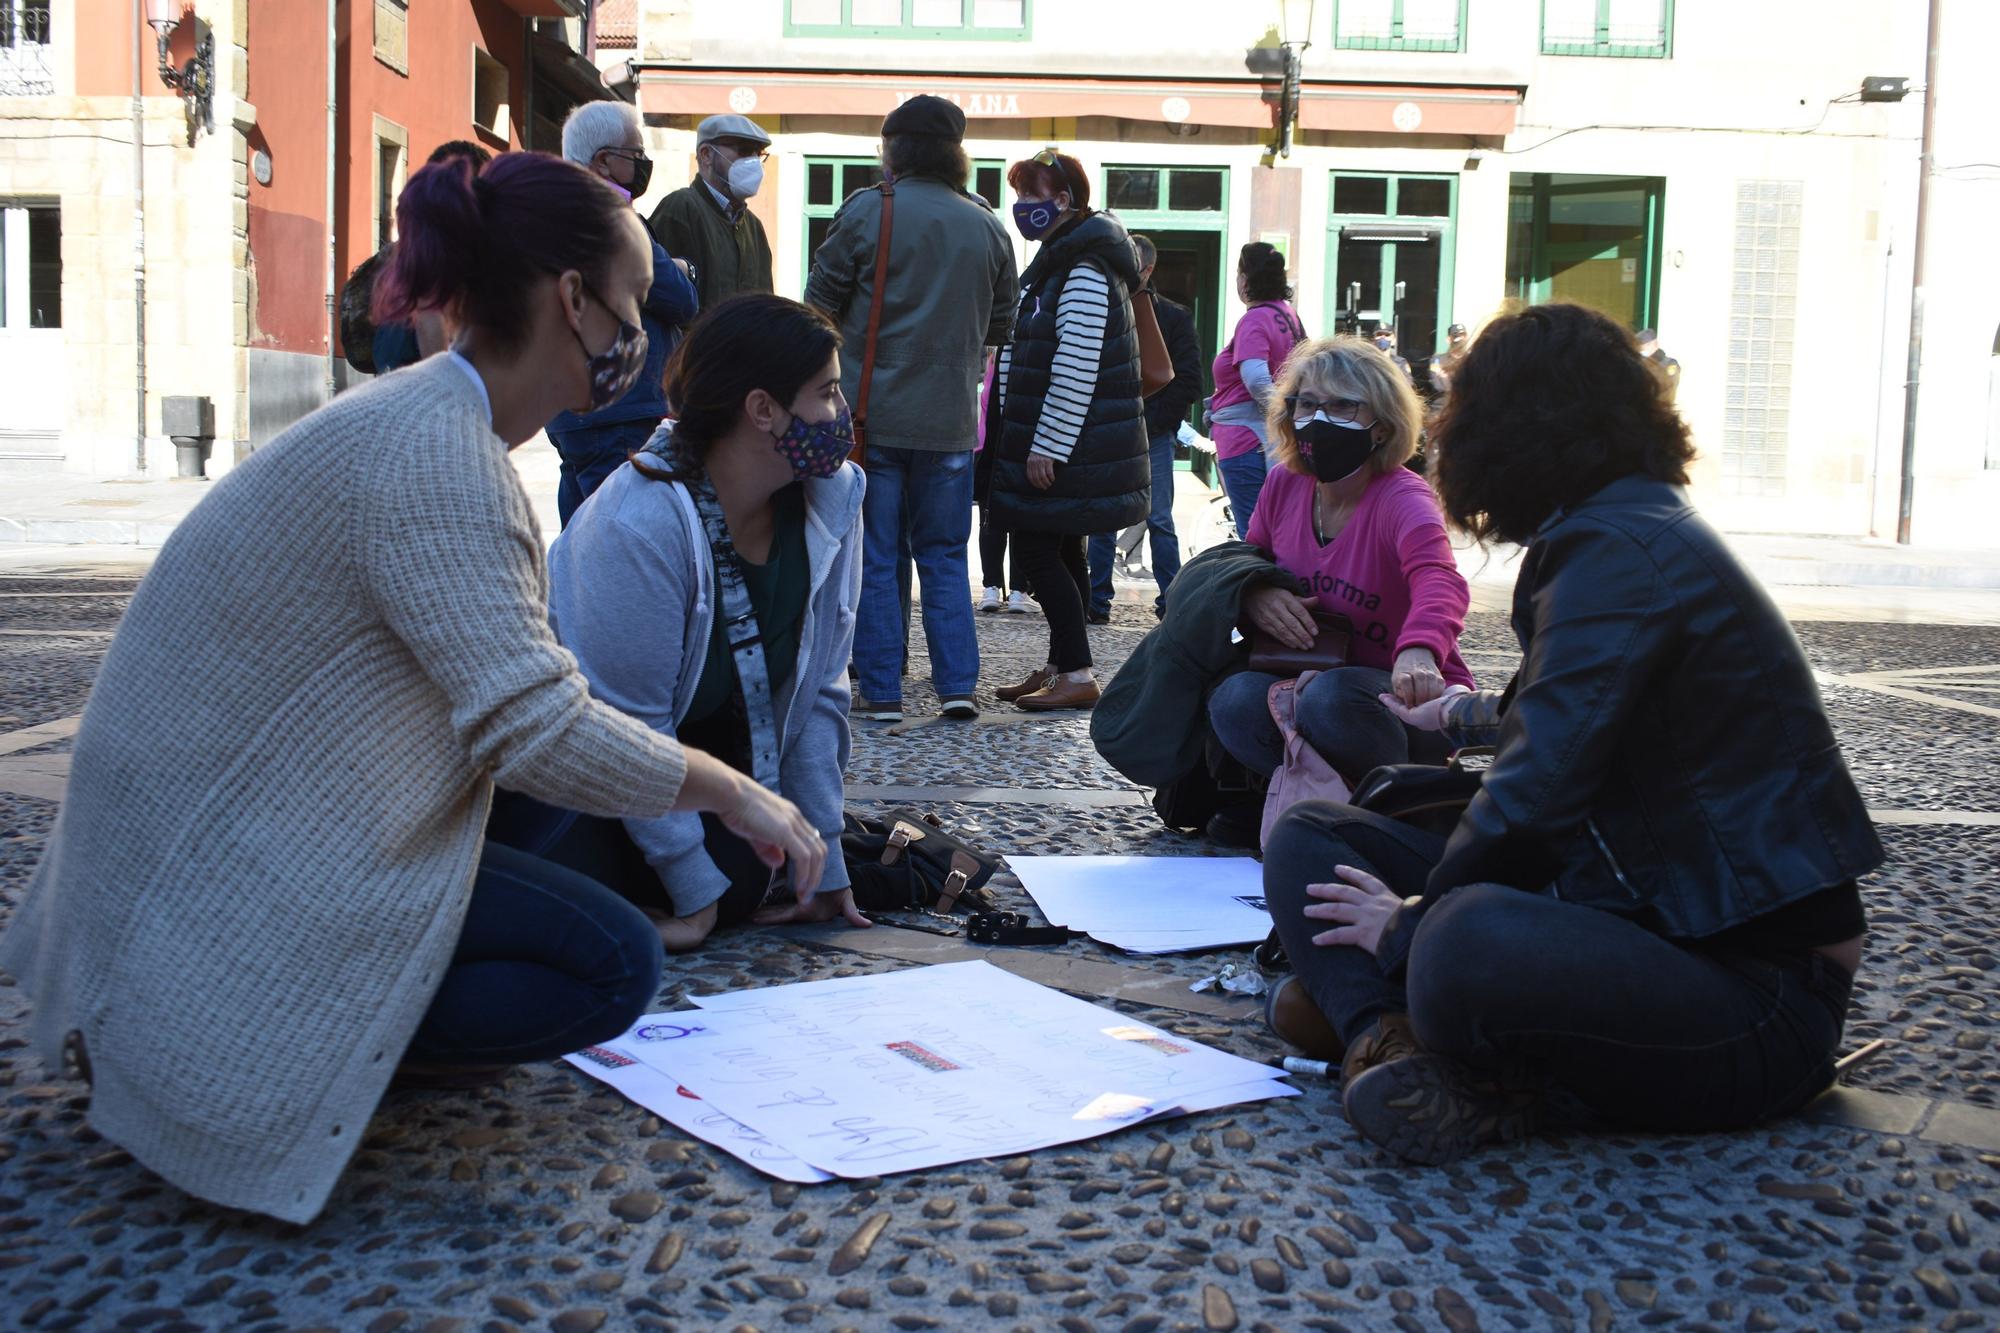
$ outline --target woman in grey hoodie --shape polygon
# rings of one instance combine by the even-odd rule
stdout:
[[[859,590],[862,472],[847,460],[854,438],[840,385],[839,334],[821,314],[783,297],[748,294],[721,304],[695,325],[667,371],[675,415],[580,508],[550,551],[551,621],[562,644],[576,655],[593,695],[683,743],[702,747],[796,804],[827,842],[827,863],[816,893],[799,901],[746,843],[711,817],[691,813],[615,820],[562,811],[522,798],[497,803],[488,836],[596,876],[650,913],[669,952],[693,949],[719,924],[828,920],[840,915],[862,927],[839,850],[849,733],[847,676]]]

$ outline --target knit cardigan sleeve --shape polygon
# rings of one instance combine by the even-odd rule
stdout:
[[[593,699],[572,655],[560,646],[546,620],[546,574],[539,531],[502,444],[463,402],[440,403],[424,431],[362,456],[359,536],[361,576],[382,619],[449,701],[451,724],[473,765],[498,784],[565,808],[610,817],[657,815],[673,805],[686,772],[681,744]]]

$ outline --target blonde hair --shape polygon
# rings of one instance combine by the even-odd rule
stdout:
[[[1299,345],[1286,362],[1275,385],[1266,424],[1279,463],[1297,474],[1312,475],[1312,469],[1300,452],[1292,415],[1284,400],[1308,391],[1332,398],[1336,387],[1354,392],[1392,432],[1389,440],[1369,458],[1367,465],[1376,474],[1387,474],[1403,466],[1417,451],[1424,418],[1422,405],[1407,375],[1388,356],[1368,342],[1349,336],[1320,339]]]

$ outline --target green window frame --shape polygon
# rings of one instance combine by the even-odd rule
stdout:
[[[863,7],[863,18],[858,22],[855,16],[857,0],[812,0],[807,20],[795,17],[802,0],[785,0],[785,36],[790,37],[811,37],[1024,42],[1032,39],[1034,0],[1018,0],[1021,16],[1018,24],[981,23],[982,12],[996,0],[957,0],[960,17],[957,23],[939,23],[927,17],[953,0],[901,0],[901,16],[897,23],[889,24],[868,18],[869,10],[881,0],[858,0]],[[809,15],[838,3],[840,18],[836,21],[817,20]],[[918,23],[920,3],[927,21]],[[1016,0],[997,0],[1004,5]]]
[[[1340,289],[1340,259],[1343,228],[1380,229],[1389,234],[1419,229],[1434,234],[1437,248],[1437,295],[1432,346],[1399,345],[1398,352],[1414,362],[1443,350],[1446,330],[1454,320],[1457,210],[1460,200],[1458,175],[1445,173],[1346,171],[1330,172],[1324,297],[1327,326],[1331,327],[1345,308],[1345,295]],[[1444,212],[1405,212],[1402,206],[1405,185],[1445,186]],[[1382,209],[1340,209],[1341,183],[1357,184],[1381,182]],[[1387,243],[1376,309],[1388,310],[1394,283],[1399,280],[1397,266],[1401,242]]]
[[[1636,42],[1612,35],[1612,13],[1614,6],[1630,5],[1641,0],[1594,0],[1594,20],[1591,40],[1584,41],[1565,35],[1552,39],[1549,32],[1548,15],[1551,0],[1542,0],[1542,53],[1546,55],[1666,59],[1671,57],[1675,0],[1655,0],[1661,10],[1657,36],[1651,41]],[[1581,8],[1592,0],[1553,0],[1565,8]]]
[[[1156,241],[1176,233],[1211,256],[1216,276],[1212,290],[1192,292],[1191,308],[1199,346],[1213,350],[1229,337],[1224,320],[1234,292],[1235,257],[1229,246],[1229,208],[1232,171],[1227,166],[1127,162],[1106,164],[1093,181],[1093,205],[1114,213],[1130,234],[1150,234]],[[1206,355],[1201,366],[1204,399],[1213,393],[1212,367]],[[1176,445],[1176,468],[1185,472],[1193,467],[1184,446]],[[1199,425],[1200,400],[1190,410],[1190,422]],[[1204,483],[1215,484],[1209,476],[1203,476]]]
[[[1347,32],[1343,26],[1343,2],[1351,14],[1357,0],[1336,0],[1334,16],[1334,44],[1337,49],[1436,52],[1462,52],[1465,48],[1465,35],[1468,12],[1468,0],[1458,0],[1453,34],[1448,38],[1431,35],[1410,35],[1407,29],[1406,14],[1407,0],[1374,0],[1371,7],[1378,8],[1386,2],[1389,7],[1390,30],[1387,34]]]
[[[809,273],[817,249],[845,200],[857,189],[870,188],[882,180],[879,159],[856,156],[810,156],[806,158],[806,201],[803,213],[802,242],[804,249],[804,272]],[[1002,208],[1001,197],[1005,184],[1006,163],[990,159],[973,162],[972,190],[998,211]]]

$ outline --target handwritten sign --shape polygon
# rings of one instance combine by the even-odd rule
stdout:
[[[982,961],[703,997],[701,1014],[649,1015],[626,1037],[597,1048],[639,1061],[657,1081],[580,1053],[571,1062],[659,1112],[659,1090],[671,1084],[719,1117],[701,1136],[771,1174],[801,1165],[838,1176],[873,1176],[1072,1142],[1157,1116],[1292,1094],[1273,1070],[1013,976]],[[643,1040],[639,1030],[672,1025],[690,1030],[674,1040]]]

